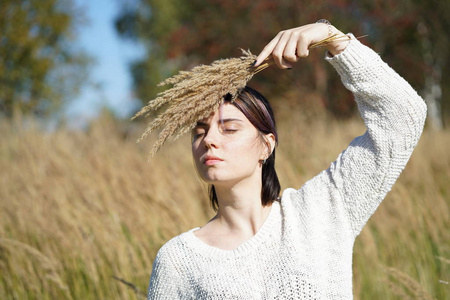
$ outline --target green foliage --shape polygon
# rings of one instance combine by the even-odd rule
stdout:
[[[450,112],[450,99],[446,87],[449,80],[450,55],[448,37],[450,2],[435,0],[428,1],[408,0],[395,1],[385,0],[342,1],[316,0],[312,6],[310,2],[303,1],[199,0],[182,1],[144,0],[134,0],[134,7],[124,2],[124,13],[118,17],[116,25],[122,36],[141,42],[148,48],[148,56],[141,61],[134,63],[131,69],[137,94],[144,102],[153,99],[158,91],[155,87],[157,83],[170,76],[178,69],[190,69],[199,63],[209,63],[218,58],[234,57],[239,55],[239,47],[250,50],[257,55],[262,48],[278,31],[316,21],[321,18],[327,18],[340,29],[345,32],[352,32],[357,36],[369,34],[362,42],[371,46],[419,91],[426,89],[426,80],[431,78],[443,88],[442,107]],[[313,50],[310,59],[303,60],[291,71],[282,71],[272,68],[259,74],[250,84],[262,89],[264,94],[275,101],[280,98],[301,99],[311,93],[316,93],[324,106],[339,116],[350,116],[355,108],[351,95],[341,91],[342,86],[334,72],[327,72],[328,65],[322,60],[323,51]],[[432,47],[424,48],[424,41],[430,43]],[[436,65],[440,66],[440,75],[436,73]],[[431,60],[424,58],[431,55]]]
[[[294,6],[291,1],[204,1],[200,0],[186,1],[170,1],[142,0],[135,6],[124,9],[125,13],[117,19],[117,27],[122,36],[134,39],[144,44],[148,50],[148,56],[143,60],[134,64],[131,68],[138,97],[144,102],[154,98],[159,90],[155,88],[156,84],[181,69],[190,69],[197,64],[208,64],[219,58],[236,57],[240,55],[240,48],[249,49],[255,54],[280,30],[304,23],[313,22],[322,17],[319,11],[324,9],[318,5]],[[282,71],[272,68],[261,73],[252,82],[252,86],[259,87],[264,86],[264,91],[267,96],[283,97],[292,85],[300,87],[299,93],[303,94],[315,89],[322,82],[327,82],[328,76],[323,70],[326,64],[319,57],[323,57],[323,51],[317,50],[312,55],[313,59],[302,62],[300,67],[293,71]],[[313,70],[317,71],[318,76],[309,76]],[[331,82],[339,80],[333,73]],[[327,90],[325,86],[320,88]]]
[[[71,0],[3,0],[0,9],[0,111],[4,116],[10,117],[16,109],[23,113],[44,116],[56,110],[63,102],[68,100],[76,94],[80,85],[85,81],[88,58],[80,51],[71,46],[69,42],[74,36],[74,25],[82,21],[77,17],[80,12],[75,9]]]

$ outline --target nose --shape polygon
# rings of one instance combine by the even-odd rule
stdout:
[[[203,142],[206,149],[217,148],[218,148],[219,144],[219,133],[217,129],[215,128],[210,128],[207,132],[205,137],[204,138]]]

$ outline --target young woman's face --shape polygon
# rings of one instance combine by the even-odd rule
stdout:
[[[267,153],[268,149],[261,137],[258,131],[250,122],[240,110],[230,103],[226,103],[221,107],[221,112],[217,111],[208,118],[198,122],[192,133],[192,152],[199,175],[205,182],[213,184],[228,183],[233,184],[250,177],[261,176],[261,165],[260,161],[268,157]]]

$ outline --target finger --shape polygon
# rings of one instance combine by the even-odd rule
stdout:
[[[274,61],[280,69],[292,68],[292,66],[285,60],[283,56],[287,45],[291,37],[291,32],[287,31],[281,37],[274,49],[272,53],[272,56]]]
[[[279,32],[264,48],[260,54],[258,56],[254,65],[254,66],[258,66],[259,65],[268,57],[272,54],[273,49],[274,49],[283,33],[284,32]]]
[[[297,41],[299,33],[298,31],[293,31],[291,34],[290,38],[287,43],[284,50],[283,57],[286,60],[290,62],[297,62],[299,58],[297,54]]]
[[[306,38],[303,36],[302,36],[297,40],[297,44],[296,47],[297,51],[296,53],[298,57],[307,57],[309,54],[309,50],[308,48],[311,43],[311,40]]]

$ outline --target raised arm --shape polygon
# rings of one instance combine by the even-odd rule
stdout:
[[[378,54],[356,40],[352,40],[344,52],[332,58],[327,58],[338,72],[345,87],[353,92],[360,112],[367,128],[366,134],[354,139],[348,147],[328,169],[333,183],[340,192],[354,232],[358,234],[364,225],[387,194],[405,166],[422,132],[426,115],[426,106],[423,100],[406,81],[385,63],[381,59]]]
[[[342,204],[353,234],[357,235],[393,185],[406,164],[422,132],[426,114],[426,106],[421,98],[408,83],[385,63],[381,59],[378,54],[349,35],[349,41],[330,43],[327,47],[330,54],[326,59],[332,64],[339,74],[345,87],[354,93],[357,104],[367,129],[365,134],[354,139],[346,150],[344,150],[328,169],[312,180],[310,186],[337,190],[339,196],[330,200]],[[309,55],[308,47],[334,33],[343,34],[329,24],[311,24],[281,32],[267,45],[258,57],[255,66],[271,55],[280,68],[291,68],[291,63]]]

